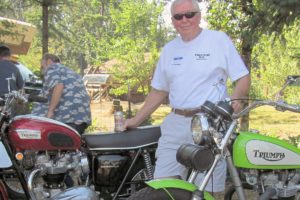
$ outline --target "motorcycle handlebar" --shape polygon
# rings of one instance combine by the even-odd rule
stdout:
[[[44,103],[48,102],[48,99],[44,97],[33,94],[27,95],[25,95],[17,91],[13,91],[5,95],[6,99],[10,98],[14,98],[20,100],[24,102],[39,102]]]
[[[28,101],[31,102],[37,102],[44,103],[48,102],[48,99],[44,97],[32,94],[28,96]]]
[[[27,102],[27,97],[21,93],[17,91],[13,91],[5,95],[6,99],[13,98],[20,100],[24,102]]]
[[[300,106],[298,105],[294,105],[288,104],[282,101],[276,101],[278,102],[268,100],[264,100],[262,101],[256,101],[252,103],[252,104],[248,106],[239,113],[235,114],[233,114],[233,118],[235,118],[236,119],[241,117],[248,113],[252,110],[258,107],[264,106],[267,105],[274,107],[277,110],[282,112],[287,110],[293,112],[300,113]]]

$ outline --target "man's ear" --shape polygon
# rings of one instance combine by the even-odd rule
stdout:
[[[48,67],[50,64],[53,64],[53,61],[51,59],[47,59],[46,63]]]

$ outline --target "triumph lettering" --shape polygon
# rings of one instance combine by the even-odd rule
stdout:
[[[196,60],[207,60],[207,58],[211,55],[209,53],[203,54],[197,54],[199,53],[195,54]]]
[[[259,158],[261,158],[268,161],[279,161],[285,158],[285,154],[284,153],[276,152],[262,152],[258,150],[254,150],[254,157]]]

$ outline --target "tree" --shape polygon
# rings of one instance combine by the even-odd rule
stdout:
[[[300,33],[299,29],[300,23],[300,17],[293,22],[293,23],[288,26],[284,26],[280,35],[280,37],[274,33],[270,35],[266,34],[262,35],[259,41],[255,46],[253,50],[253,55],[254,61],[253,66],[261,66],[259,67],[254,67],[252,71],[253,76],[252,81],[253,82],[252,89],[252,96],[256,98],[274,98],[274,94],[279,91],[285,80],[288,75],[300,75]],[[293,87],[288,87],[285,91],[284,98],[287,102],[295,104],[300,104],[300,93],[299,88]]]
[[[281,32],[281,31],[285,24],[292,23],[299,14],[299,1],[293,0],[283,2],[278,0],[228,0],[224,1],[212,0],[209,9],[208,21],[211,27],[227,32],[234,40],[239,48],[246,64],[251,71],[252,61],[252,52],[255,45],[259,40],[260,37],[265,33],[271,34],[275,32]],[[242,118],[241,129],[243,130],[247,130],[249,125],[248,122],[248,117]]]
[[[162,29],[160,18],[159,19],[163,6],[154,2],[150,3],[145,0],[124,0],[116,7],[111,9],[112,24],[115,26],[112,43],[113,47],[111,56],[119,60],[120,64],[111,69],[112,72],[121,86],[113,91],[114,93],[119,95],[127,93],[127,85],[130,84],[130,87],[136,91],[140,91],[144,94],[148,94],[151,77],[158,57],[158,51],[165,42],[166,38]]]

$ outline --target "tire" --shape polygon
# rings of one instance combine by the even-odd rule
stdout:
[[[26,196],[23,190],[21,183],[20,184],[19,180],[15,179],[7,179],[3,181],[8,193],[9,197],[9,198],[14,199],[20,200],[22,199],[26,199]]]
[[[171,188],[167,189],[168,193],[172,196],[172,198],[170,197],[165,190],[161,189],[156,190],[152,188],[148,187],[142,189],[130,196],[127,200],[171,200],[173,197],[173,199],[178,200],[190,200],[192,195],[192,192],[180,189],[175,188]]]
[[[0,200],[8,200],[8,196],[6,187],[2,181],[1,179],[0,182]]]

